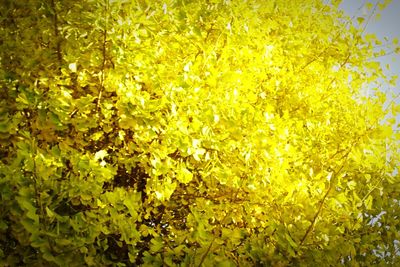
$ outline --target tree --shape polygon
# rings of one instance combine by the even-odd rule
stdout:
[[[395,77],[386,77],[375,58],[381,54],[373,48],[381,42],[373,36],[363,36],[362,30],[338,10],[338,0],[325,5],[321,0],[226,1],[212,0],[123,1],[103,0],[65,1],[53,0],[5,0],[1,6],[0,79],[1,84],[0,139],[0,190],[1,194],[0,237],[0,256],[2,264],[13,266],[101,266],[105,265],[126,266],[238,266],[335,265],[339,263],[353,266],[371,264],[383,265],[399,263],[399,133],[393,130],[399,107],[395,102],[385,105],[385,95],[379,87],[385,81],[395,82]],[[374,94],[365,95],[364,88],[371,88]]]

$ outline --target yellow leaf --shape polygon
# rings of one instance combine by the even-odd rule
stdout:
[[[177,179],[181,182],[187,184],[185,183],[189,183],[193,178],[193,175],[186,167],[182,165],[178,174],[178,175]]]

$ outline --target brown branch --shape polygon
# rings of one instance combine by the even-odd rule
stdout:
[[[38,181],[39,179],[37,175],[36,156],[37,152],[35,150],[33,157],[32,156],[33,163],[33,167],[32,176],[35,194],[35,198],[37,206],[38,206],[39,214],[38,213],[39,221],[39,228],[43,223],[43,218],[44,210],[41,198],[38,187]],[[35,142],[35,139],[32,141]]]
[[[298,70],[298,72],[302,71],[306,68],[311,64],[317,60],[331,47],[333,42],[330,43],[332,44],[327,45],[320,53],[308,62]],[[369,17],[365,26],[360,35],[362,35],[363,34],[368,23],[371,18],[371,17],[375,11],[377,5],[376,3],[374,9],[372,13]],[[334,36],[333,40],[336,41],[342,33],[342,31],[338,31],[338,33]],[[354,15],[350,20],[346,21],[345,25],[343,26],[347,26],[351,21],[354,17]],[[345,62],[347,63],[348,60],[350,56],[350,54],[349,54],[346,59]],[[358,44],[358,40],[356,40],[356,42],[354,45],[354,46]],[[363,7],[361,5],[361,7],[359,9]],[[344,64],[340,65],[343,66]]]
[[[340,70],[342,68],[347,64],[350,58],[351,54],[349,53],[345,59],[340,65],[338,69]],[[332,79],[331,80],[327,88],[327,91],[333,91],[329,89],[331,89],[333,84],[336,79],[336,77]],[[331,95],[333,94],[328,94],[326,95],[322,95],[320,99],[320,102],[324,101]]]
[[[215,235],[214,237],[210,243],[205,253],[203,254],[199,264],[198,267],[201,267],[206,257],[210,251],[213,244],[216,238]]]
[[[59,68],[61,68],[62,62],[61,43],[58,27],[59,22],[56,7],[54,0],[51,0],[51,7],[54,13],[54,17],[53,15],[54,21],[54,33],[56,40],[56,49],[57,59],[59,64]]]
[[[201,267],[206,257],[209,253],[216,238],[215,234],[209,245],[207,248],[206,252],[203,254],[199,264],[198,267]],[[228,216],[228,212],[227,212],[221,221],[221,225],[223,225],[224,222],[227,216]],[[235,198],[237,197],[237,193],[235,197]],[[237,192],[238,193],[239,189]]]
[[[311,224],[308,228],[306,232],[302,238],[300,244],[300,246],[303,245],[304,242],[314,226],[318,217],[322,210],[323,205],[327,197],[331,190],[332,186],[332,185],[330,182],[328,189],[324,195],[320,202],[320,204],[317,211],[314,216],[311,222]]]
[[[107,46],[106,48],[107,42],[107,35],[108,19],[109,1],[105,0],[105,5],[106,3],[105,10],[105,26],[103,32],[103,38],[101,51],[102,53],[101,75],[101,82],[100,89],[98,95],[96,109],[97,113],[97,115],[100,108],[100,104],[104,87],[106,61],[107,57],[106,58]]]
[[[323,206],[329,194],[333,187],[334,182],[336,179],[338,175],[344,167],[344,161],[338,171],[336,171],[331,180],[328,188],[321,200],[318,209],[313,218],[311,222],[311,224],[307,229],[300,242],[300,246],[303,245],[306,239],[315,225],[317,219],[322,211]],[[351,150],[355,143],[353,143],[350,147],[346,154],[339,160],[341,160],[345,159],[350,154]]]

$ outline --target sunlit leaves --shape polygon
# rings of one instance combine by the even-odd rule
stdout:
[[[180,168],[179,170],[178,168],[177,177],[178,181],[179,181],[186,184],[187,183],[189,183],[193,178],[193,173],[189,170],[182,164]]]
[[[10,18],[3,23],[1,30],[7,29],[21,39],[8,38],[2,43],[1,82],[5,89],[0,116],[1,186],[5,209],[0,221],[1,236],[12,237],[14,244],[0,239],[14,259],[30,259],[23,264],[42,265],[46,261],[64,265],[111,265],[126,264],[154,266],[195,265],[205,266],[327,264],[380,261],[377,255],[387,249],[395,249],[398,179],[398,143],[393,128],[398,108],[395,104],[385,109],[386,96],[378,89],[382,78],[394,87],[397,77],[383,77],[383,68],[371,57],[383,54],[372,49],[382,42],[374,35],[362,36],[359,29],[336,9],[340,1],[325,5],[320,1],[199,1],[167,1],[96,1],[43,3],[37,0],[27,6],[21,2],[5,5]],[[36,249],[33,258],[25,248],[29,243]],[[383,228],[386,232],[383,240],[376,236]],[[357,20],[364,25],[364,17]]]

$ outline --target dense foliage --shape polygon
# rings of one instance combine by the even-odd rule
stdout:
[[[384,53],[373,48],[381,43],[372,35],[363,36],[362,31],[366,21],[360,18],[360,27],[354,24],[337,9],[338,0],[328,5],[319,0],[221,1],[151,0],[2,0],[0,7],[0,104],[0,264],[8,266],[176,266],[239,266],[334,265],[399,264],[399,164],[399,134],[393,131],[394,117],[400,108],[393,102],[387,104],[379,86],[386,82],[395,83],[394,79],[386,76],[374,58]]]

